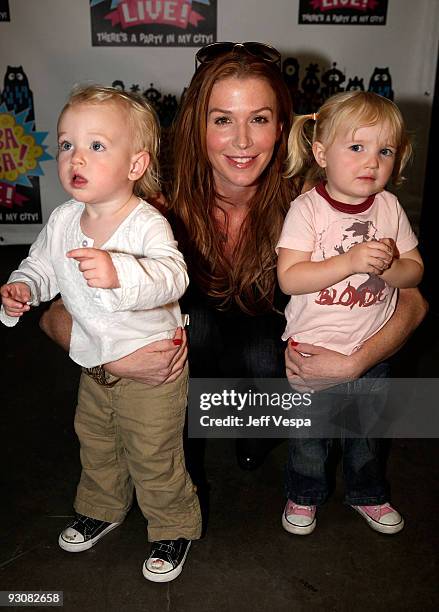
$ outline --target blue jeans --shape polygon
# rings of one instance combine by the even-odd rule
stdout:
[[[345,502],[354,505],[376,505],[385,503],[389,498],[389,489],[385,478],[382,457],[382,440],[375,438],[350,438],[343,435],[340,439],[342,451],[342,461],[345,484]],[[328,456],[335,439],[291,438],[289,442],[289,451],[285,487],[287,497],[296,503],[303,505],[320,505],[327,499],[329,492]],[[333,396],[325,394],[325,407],[328,411],[334,407],[329,404],[352,399],[354,392],[360,415],[362,409],[367,408],[368,412],[381,409],[386,400],[389,368],[387,363],[381,363],[370,370],[360,379],[338,386]],[[359,395],[368,378],[377,379],[372,387],[368,386],[366,396]]]

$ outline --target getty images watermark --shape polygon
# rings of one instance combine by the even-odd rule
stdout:
[[[209,411],[213,408],[217,408],[235,411],[239,414],[229,413],[224,416],[212,416],[208,414],[201,415],[199,421],[201,427],[220,428],[228,427],[239,428],[267,428],[271,426],[292,428],[311,427],[311,418],[287,417],[283,414],[260,414],[260,408],[279,408],[285,412],[298,407],[309,407],[312,403],[312,394],[309,392],[301,394],[297,392],[262,392],[249,390],[245,392],[240,392],[233,389],[224,389],[220,392],[201,392],[200,397],[200,411]]]
[[[437,409],[439,393],[439,379],[414,379],[366,378],[335,386],[323,391],[315,392],[310,390],[302,392],[292,389],[286,379],[203,379],[191,378],[189,388],[189,437],[196,437],[246,438],[269,437],[353,437],[402,438],[439,438],[439,413]]]

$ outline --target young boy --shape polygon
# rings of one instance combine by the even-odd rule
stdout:
[[[1,322],[12,327],[31,306],[50,299],[60,293],[73,321],[69,356],[92,374],[103,364],[123,357],[156,340],[173,338],[176,328],[182,326],[182,318],[177,301],[185,291],[188,281],[185,264],[168,223],[158,211],[144,200],[158,193],[158,160],[159,130],[154,113],[143,98],[101,85],[75,89],[62,111],[58,123],[58,170],[61,183],[72,199],[55,209],[24,261],[0,290],[2,298]],[[153,542],[150,556],[143,565],[143,575],[154,582],[168,582],[180,574],[192,539],[200,538],[201,526],[199,504],[184,462],[182,437],[185,415],[188,373],[187,368],[175,382],[152,387],[126,379],[114,380],[110,383],[83,372],[79,388],[75,427],[81,446],[82,473],[74,506],[78,516],[59,535],[59,545],[70,553],[87,550],[123,521],[131,505],[135,487],[138,503],[148,522],[148,539]]]

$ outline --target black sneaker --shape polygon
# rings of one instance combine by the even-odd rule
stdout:
[[[76,517],[61,533],[58,542],[61,548],[69,552],[79,552],[90,549],[93,546],[105,535],[114,528],[118,527],[122,523],[110,523],[79,514]]]
[[[182,571],[184,563],[192,541],[181,538],[176,540],[165,540],[153,542],[151,552],[149,558],[143,563],[143,574],[146,579],[155,582],[166,582],[171,581],[178,577]]]

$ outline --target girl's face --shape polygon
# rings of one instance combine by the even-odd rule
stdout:
[[[317,140],[313,145],[313,153],[318,164],[325,169],[327,180],[327,192],[336,200],[349,204],[360,204],[369,196],[383,190],[391,177],[395,160],[396,150],[394,139],[387,124],[378,123],[374,125],[361,127],[353,131],[351,127],[344,131],[340,130],[331,144],[327,146]]]
[[[223,196],[232,196],[245,191],[250,197],[255,191],[261,175],[271,160],[275,144],[280,135],[281,127],[279,122],[276,96],[268,82],[263,79],[251,77],[243,79],[231,77],[216,82],[213,87],[208,106],[206,141],[208,157],[213,170],[216,190]]]

